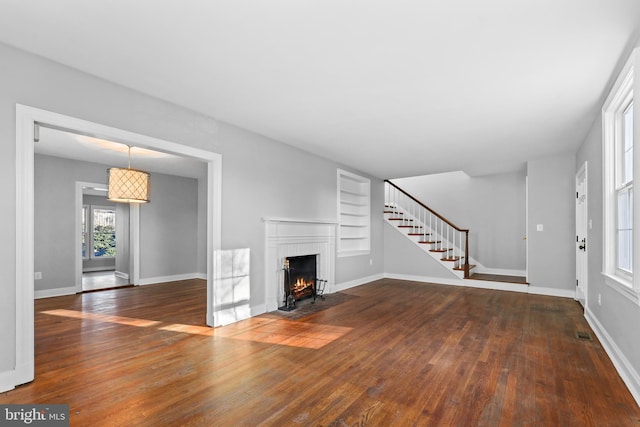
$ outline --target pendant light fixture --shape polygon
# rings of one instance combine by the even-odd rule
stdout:
[[[150,194],[150,173],[134,169],[131,169],[131,146],[128,146],[128,168],[112,168],[108,169],[108,200],[115,202],[128,203],[148,203]]]

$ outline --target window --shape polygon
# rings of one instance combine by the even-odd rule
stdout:
[[[634,74],[634,58],[638,57],[640,50],[636,49],[622,71],[603,107],[604,189],[604,260],[603,271],[608,284],[635,301],[640,302],[640,288],[636,288],[633,281],[635,244],[640,243],[640,238],[634,238],[634,224],[638,222],[634,217],[638,211],[634,206],[634,165],[637,151],[634,147],[633,131],[634,127],[634,94],[633,90]]]
[[[116,245],[115,222],[116,219],[115,208],[109,207],[94,206],[84,205],[82,209],[82,251],[83,259],[116,257]],[[87,250],[88,246],[92,250]]]
[[[619,177],[616,187],[617,201],[617,260],[616,267],[621,275],[630,276],[633,270],[633,163],[633,103],[631,102],[625,109],[621,117],[622,127],[622,131],[617,146],[620,153],[617,157],[616,167]]]
[[[92,239],[93,257],[114,257],[116,253],[115,224],[115,209],[109,208],[93,207],[92,212]]]
[[[352,173],[338,169],[337,179],[338,183],[337,191],[338,195],[338,256],[364,255],[370,253],[370,180]]]

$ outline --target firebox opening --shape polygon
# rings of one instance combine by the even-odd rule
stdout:
[[[315,292],[317,270],[317,255],[296,256],[286,258],[285,263],[288,263],[288,274],[285,274],[285,296],[290,295],[297,301],[314,296]]]

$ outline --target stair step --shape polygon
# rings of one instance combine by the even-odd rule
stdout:
[[[418,241],[418,243],[423,244],[434,244],[441,243],[441,241]]]
[[[464,265],[461,266],[452,268],[454,269],[452,270],[460,271],[464,271]],[[471,264],[469,264],[469,269],[471,269],[475,267],[475,265]]]
[[[387,214],[400,214],[400,212],[399,211],[389,210],[385,210],[384,213]]]
[[[407,233],[407,235],[412,236],[422,236],[431,235],[431,233]]]
[[[414,220],[412,219],[405,218],[399,217],[395,217],[391,218],[388,218],[388,220],[393,221],[406,221],[410,222]]]
[[[422,227],[423,226],[413,225],[398,225],[398,228],[408,228],[421,229]]]
[[[441,258],[441,261],[452,262],[454,262],[462,259],[465,257],[454,256],[450,256],[452,257],[447,257]]]
[[[450,248],[441,248],[439,249],[430,249],[429,252],[443,253],[446,252],[454,250]]]

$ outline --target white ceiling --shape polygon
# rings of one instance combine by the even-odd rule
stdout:
[[[599,111],[612,72],[640,34],[640,1],[636,0],[412,0],[191,0],[187,2],[160,0],[0,0],[0,40],[78,69],[360,169],[383,179],[463,169],[472,175],[520,169],[527,160],[577,149]]]
[[[34,151],[39,154],[66,158],[101,164],[106,166],[123,168],[129,166],[129,150],[127,145],[120,143],[45,127],[39,127],[39,140],[34,147]],[[197,160],[133,146],[131,149],[130,166],[135,169],[186,177],[198,179],[206,177],[207,169],[206,163]],[[105,167],[105,180],[107,175]]]

